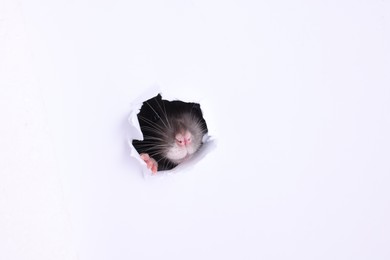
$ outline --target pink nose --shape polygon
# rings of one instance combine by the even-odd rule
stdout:
[[[177,134],[176,137],[176,143],[180,146],[186,146],[190,144],[192,140],[191,139],[191,135],[188,131],[184,134]]]

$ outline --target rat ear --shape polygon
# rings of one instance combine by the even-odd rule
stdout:
[[[158,100],[162,100],[162,97],[160,92],[155,98]]]
[[[193,103],[193,108],[199,110],[201,110],[200,105],[199,103]]]

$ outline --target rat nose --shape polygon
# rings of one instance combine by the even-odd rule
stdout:
[[[192,137],[191,135],[188,131],[183,134],[180,133],[176,135],[176,143],[180,146],[186,146],[190,144],[192,140],[191,141]]]

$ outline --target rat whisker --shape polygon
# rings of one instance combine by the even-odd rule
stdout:
[[[158,117],[161,118],[154,108],[149,104],[150,103],[146,101],[145,103],[149,106]],[[161,120],[165,127],[167,127],[167,125],[163,122],[165,121]],[[157,103],[158,105],[158,100]]]
[[[164,130],[164,128],[151,120],[142,116],[139,116],[140,119],[148,124],[148,125],[153,126],[160,129],[160,130]]]
[[[168,136],[167,134],[163,133],[159,132],[161,131],[157,131],[154,129],[149,128],[145,128],[143,129],[148,131],[146,132],[145,130],[144,136],[151,136],[152,133],[154,135],[152,136],[158,138],[162,139],[166,139]]]
[[[145,142],[149,142],[154,143],[157,141],[161,141],[164,142],[164,139],[155,137],[145,136],[143,141]]]
[[[162,103],[162,108],[159,103],[158,101],[157,103],[161,110],[164,115],[164,116],[169,127],[170,129],[171,127],[171,126],[168,119],[166,110],[163,100]]]

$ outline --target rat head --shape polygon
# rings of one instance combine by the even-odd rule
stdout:
[[[207,132],[207,126],[205,121],[199,104],[195,103],[188,103],[180,101],[172,101],[162,100],[161,94],[149,100],[145,101],[138,116],[140,124],[144,137],[142,152],[148,153],[158,161],[164,163],[178,164],[185,160],[198,150],[202,144],[203,137]]]
[[[196,103],[186,103],[179,101],[172,101],[170,104],[170,108],[169,121],[170,129],[168,132],[170,138],[166,140],[169,142],[168,148],[166,151],[165,157],[175,163],[179,163],[194,154],[201,146],[203,137],[207,132],[207,127],[200,108],[200,105]]]

